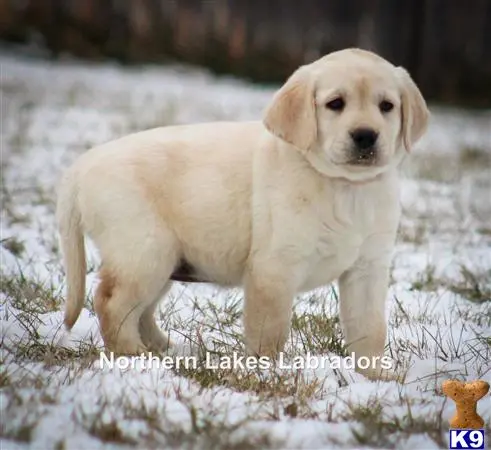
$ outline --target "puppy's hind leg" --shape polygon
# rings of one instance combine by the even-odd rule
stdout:
[[[145,346],[151,351],[159,352],[167,350],[172,344],[167,333],[163,332],[157,325],[154,315],[155,311],[158,306],[161,299],[165,296],[172,286],[172,282],[167,282],[162,290],[157,297],[143,312],[140,318],[139,329],[141,338]]]
[[[131,249],[125,249],[120,246],[112,246],[109,237],[102,248],[103,266],[101,270],[101,282],[96,292],[95,301],[95,309],[99,318],[101,331],[107,350],[122,355],[138,355],[149,350],[150,341],[141,337],[140,332],[141,317],[160,297],[176,264],[175,238],[166,230],[158,230],[150,238],[145,227],[137,228],[132,225],[133,235],[129,240],[126,232],[126,242],[134,243]],[[144,236],[137,236],[136,229],[143,230]],[[122,236],[117,232],[113,230],[113,235]],[[144,320],[147,325],[149,320]]]

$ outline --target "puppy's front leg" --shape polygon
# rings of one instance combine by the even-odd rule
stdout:
[[[384,352],[387,328],[385,314],[385,303],[388,289],[389,273],[389,258],[367,261],[361,260],[339,278],[340,302],[340,316],[349,353],[354,352],[357,360],[362,356],[370,358],[370,365],[367,369],[363,363],[361,368],[357,365],[356,370],[371,379],[398,380],[399,376],[394,371],[381,367],[381,358]],[[372,358],[379,358],[372,364]]]
[[[249,353],[260,356],[275,357],[283,348],[290,330],[294,292],[291,281],[283,274],[274,273],[270,270],[255,268],[246,274],[245,285],[244,327],[246,345]]]

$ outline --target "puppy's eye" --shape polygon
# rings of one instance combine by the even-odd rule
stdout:
[[[337,98],[332,100],[327,103],[326,106],[329,109],[335,111],[340,111],[344,109],[345,103],[343,99],[344,98],[339,97]]]
[[[394,107],[393,103],[383,100],[385,101],[380,102],[379,107],[380,111],[384,113],[390,112]]]

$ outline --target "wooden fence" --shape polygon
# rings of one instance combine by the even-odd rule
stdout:
[[[412,73],[426,95],[433,100],[482,107],[491,107],[491,0],[207,0],[0,0],[0,39],[14,41],[26,41],[39,34],[54,57],[65,51],[86,58],[115,58],[127,63],[176,59],[206,66],[220,73],[230,73],[260,81],[281,81],[299,65],[331,51],[350,46],[355,46],[375,50],[395,63],[403,65]]]

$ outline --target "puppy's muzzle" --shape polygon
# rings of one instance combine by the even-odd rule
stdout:
[[[375,163],[377,156],[377,147],[376,145],[378,137],[378,133],[374,130],[370,128],[358,128],[349,133],[351,137],[354,145],[350,157],[350,164],[363,165],[367,165]]]

